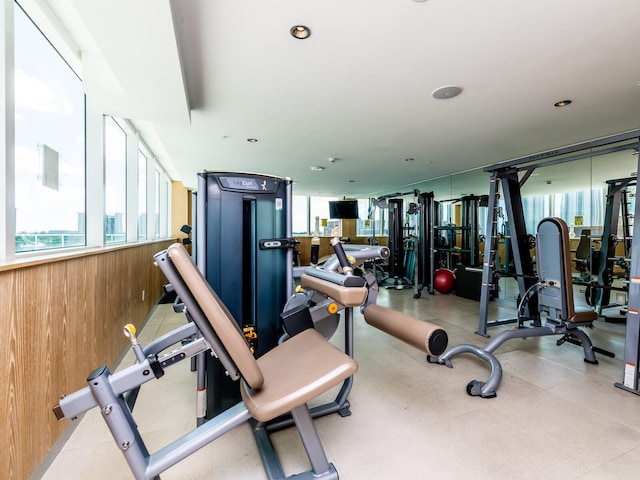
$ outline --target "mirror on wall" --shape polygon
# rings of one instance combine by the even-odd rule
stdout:
[[[561,217],[569,226],[573,251],[584,234],[589,235],[590,245],[597,249],[598,241],[606,224],[605,211],[611,180],[630,178],[627,197],[629,226],[633,226],[631,217],[635,207],[635,179],[638,170],[637,139],[557,157],[548,165],[536,167],[520,187],[527,231],[534,236],[539,221],[546,216]],[[482,169],[477,169],[420,183],[411,187],[423,192],[432,192],[439,205],[439,223],[455,225],[459,220],[459,199],[468,196],[488,196],[490,174]],[[506,287],[509,264],[509,220],[504,213],[504,201],[500,197],[498,213],[497,233],[500,238],[500,267],[506,275],[500,279],[499,298],[511,301],[511,289]],[[490,214],[484,203],[478,203],[478,264],[482,261],[487,224]],[[624,217],[620,216],[615,231],[620,239],[625,234],[623,226]],[[412,201],[410,194],[405,200],[406,207]],[[527,173],[520,171],[519,177],[522,181]],[[559,161],[569,158],[573,159],[563,163]]]

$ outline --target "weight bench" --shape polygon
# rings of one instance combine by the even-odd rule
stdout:
[[[471,353],[488,362],[491,368],[489,379],[485,382],[474,380],[469,383],[466,388],[468,395],[494,398],[502,377],[502,366],[493,353],[497,348],[509,339],[558,335],[564,335],[557,342],[558,346],[565,342],[581,345],[584,351],[584,362],[598,364],[594,351],[612,357],[613,354],[593,346],[589,337],[581,328],[592,328],[597,316],[594,310],[575,310],[572,282],[572,267],[570,255],[568,226],[561,218],[548,217],[538,223],[536,246],[536,255],[538,282],[529,290],[521,301],[518,311],[518,327],[512,330],[503,331],[482,347],[468,344],[463,344],[452,347],[439,356],[428,356],[429,363],[443,364],[452,369],[451,358],[462,353]],[[529,298],[537,292],[539,311],[546,314],[545,324],[541,326],[526,327],[521,312]]]
[[[289,412],[297,428],[309,459],[311,469],[294,477],[300,479],[337,479],[338,475],[333,465],[328,462],[306,403],[354,374],[358,364],[331,344],[313,328],[306,329],[279,345],[256,360],[251,353],[243,335],[234,319],[198,270],[181,244],[174,244],[154,258],[184,303],[185,308],[198,331],[195,339],[193,326],[180,327],[177,334],[169,334],[172,342],[182,335],[193,340],[160,358],[157,354],[146,355],[136,339],[133,327],[125,327],[125,334],[130,337],[138,363],[113,375],[105,365],[97,369],[87,377],[88,387],[63,397],[54,409],[57,418],[73,418],[92,407],[99,406],[105,421],[136,479],[159,479],[159,474],[247,420],[261,425]],[[154,453],[150,454],[139,432],[126,397],[127,392],[137,390],[143,383],[162,376],[165,368],[209,349],[220,360],[231,377],[240,380],[242,401]],[[263,429],[255,435],[268,479],[286,478],[267,432]],[[168,340],[159,340],[158,344],[166,345]]]

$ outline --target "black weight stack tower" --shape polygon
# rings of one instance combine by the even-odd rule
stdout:
[[[196,262],[200,270],[237,321],[241,329],[248,327],[256,334],[252,342],[255,356],[259,357],[277,345],[281,330],[280,314],[292,288],[292,250],[288,247],[291,236],[291,213],[292,183],[290,179],[257,174],[203,171],[199,173],[196,220]],[[206,368],[207,395],[206,406],[206,418],[211,418],[240,401],[239,385],[227,376],[220,364],[207,355]]]

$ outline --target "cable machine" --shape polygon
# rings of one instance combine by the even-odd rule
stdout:
[[[413,228],[403,224],[404,199],[398,197],[417,192],[413,192],[396,193],[370,199],[370,209],[369,216],[373,218],[373,211],[376,207],[388,210],[388,224],[389,230],[388,239],[390,254],[388,261],[388,269],[386,278],[380,279],[379,284],[388,288],[402,289],[414,284],[415,279],[413,277],[416,266],[415,251],[418,247],[413,237],[409,238],[411,232]],[[417,213],[416,206],[413,202],[409,211],[405,212],[409,215]],[[374,225],[374,236],[375,234],[375,223]]]
[[[204,171],[198,173],[198,203],[196,215],[196,262],[200,270],[235,318],[250,344],[255,356],[259,357],[276,346],[282,333],[280,313],[287,299],[291,296],[293,281],[293,249],[295,245],[291,230],[292,180],[285,178],[245,173]],[[238,386],[229,378],[220,363],[207,356],[206,361],[206,418],[212,418],[239,400]]]
[[[485,207],[486,197],[470,195],[452,201],[461,205],[460,225],[440,225],[440,202],[435,200],[433,191],[421,193],[416,189],[414,193],[417,218],[416,225],[416,258],[414,298],[420,298],[425,287],[430,294],[434,294],[434,272],[441,267],[454,268],[459,265],[472,266],[478,265],[479,243],[478,214],[480,205]],[[453,264],[452,256],[457,256],[458,260]],[[460,243],[456,240],[460,234]],[[446,241],[440,239],[444,236]]]
[[[433,279],[434,271],[432,258],[434,250],[434,236],[433,234],[436,211],[436,205],[433,192],[428,192],[420,193],[417,189],[415,192],[415,199],[417,207],[417,220],[416,224],[417,230],[415,273],[414,298],[420,298],[423,289],[427,287],[429,293],[434,294]]]

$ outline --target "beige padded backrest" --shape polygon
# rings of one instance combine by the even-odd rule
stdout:
[[[173,264],[208,320],[216,334],[233,360],[247,384],[254,389],[259,389],[264,381],[262,373],[246,342],[245,338],[236,321],[197,268],[183,245],[175,243],[167,249],[167,253]]]
[[[564,280],[567,302],[567,309],[568,317],[571,318],[574,316],[575,312],[573,289],[572,268],[568,226],[561,218],[554,218],[555,222],[560,226],[560,233],[563,262],[564,264],[563,270],[564,276]]]

